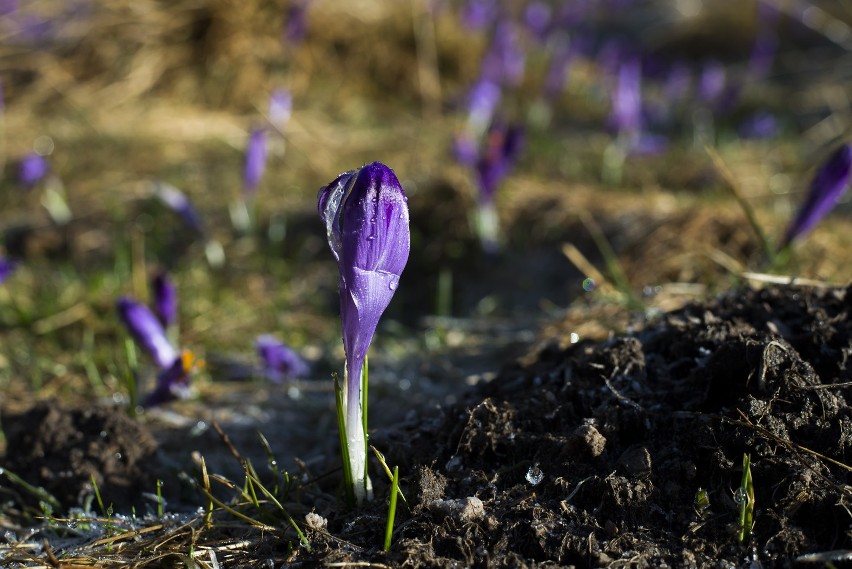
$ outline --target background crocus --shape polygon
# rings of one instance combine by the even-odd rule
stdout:
[[[785,232],[778,250],[786,248],[795,240],[803,237],[816,226],[822,218],[826,216],[836,204],[838,200],[849,185],[852,168],[852,146],[848,142],[838,148],[818,171],[810,186],[808,194],[790,225]]]
[[[340,275],[339,288],[344,349],[346,356],[345,380],[342,391],[346,440],[354,501],[359,504],[368,497],[368,479],[366,475],[366,450],[365,427],[363,423],[362,390],[364,361],[379,320],[394,294],[407,261],[410,249],[409,216],[406,196],[394,172],[382,163],[375,162],[360,169],[346,172],[320,190],[318,207],[320,215],[325,224],[330,248],[337,262]]]
[[[246,150],[244,166],[243,185],[244,194],[248,196],[253,196],[256,192],[262,179],[265,170],[267,157],[267,132],[265,128],[254,128],[250,134],[248,140]]]
[[[28,189],[32,188],[45,178],[50,170],[49,165],[45,157],[37,153],[33,152],[26,155],[21,159],[19,166],[18,175],[20,183]]]
[[[179,352],[170,342],[162,325],[152,311],[145,305],[129,297],[121,297],[117,302],[117,309],[121,320],[133,338],[152,358],[159,370],[156,387],[141,403],[145,407],[158,405],[187,396],[189,387],[189,377],[194,365],[194,356],[188,351]]]
[[[0,255],[0,283],[5,282],[14,272],[17,267],[17,263],[9,259],[4,256]]]
[[[152,302],[156,315],[161,323],[166,329],[177,323],[178,301],[177,288],[165,272],[156,274],[151,283],[152,293]]]
[[[268,118],[271,125],[281,133],[292,115],[292,95],[290,90],[279,88],[274,90],[270,96],[268,111]]]
[[[204,234],[203,225],[199,214],[188,197],[179,189],[169,184],[162,182],[155,182],[154,195],[171,210],[178,214],[178,215],[189,228],[202,235]]]
[[[308,373],[309,367],[299,354],[272,335],[265,334],[257,337],[254,344],[261,360],[264,376],[274,382],[303,377]]]
[[[498,121],[491,126],[484,141],[475,169],[478,185],[478,205],[476,215],[476,230],[484,250],[489,253],[495,253],[499,247],[499,224],[494,199],[498,187],[513,166],[522,147],[524,138],[523,128],[518,125],[509,125]]]

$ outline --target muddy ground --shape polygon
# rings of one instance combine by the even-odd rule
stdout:
[[[269,566],[313,566],[332,563],[414,567],[814,567],[842,566],[852,560],[849,511],[852,420],[845,398],[852,381],[848,360],[852,351],[852,288],[767,287],[760,289],[742,288],[658,317],[631,334],[561,347],[555,343],[521,363],[509,363],[495,379],[475,387],[456,405],[430,417],[376,432],[372,443],[385,450],[389,464],[399,465],[410,511],[401,505],[391,550],[381,552],[387,490],[383,477],[373,475],[378,499],[364,510],[348,511],[335,499],[337,472],[311,471],[302,504],[294,507],[313,549],[298,548],[292,531],[273,532],[253,543],[254,561],[270,559]],[[7,467],[37,481],[68,503],[74,503],[94,472],[101,473],[100,487],[117,505],[134,503],[140,483],[155,478],[152,440],[139,424],[109,413],[84,412],[62,413],[55,404],[3,422],[9,439]],[[746,543],[737,543],[738,516],[744,454],[750,456],[755,498],[753,533]]]

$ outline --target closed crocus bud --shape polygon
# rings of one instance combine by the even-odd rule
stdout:
[[[263,366],[264,375],[272,381],[279,382],[286,379],[304,377],[309,371],[307,364],[296,352],[271,335],[261,335],[255,340],[255,345]]]
[[[824,217],[829,213],[848,186],[850,181],[850,172],[852,172],[852,147],[847,143],[838,148],[818,171],[810,186],[808,195],[785,233],[779,248],[784,249],[793,241],[806,235]]]
[[[364,430],[361,387],[364,361],[379,320],[396,290],[410,251],[409,216],[406,197],[402,187],[392,170],[381,163],[375,162],[358,170],[346,172],[319,191],[319,213],[326,225],[329,245],[338,265],[340,275],[339,288],[344,349],[346,356],[345,382],[342,391],[346,440],[355,501],[358,505],[369,496],[366,474],[366,443]]]
[[[156,315],[163,326],[167,328],[175,324],[177,320],[178,304],[178,298],[176,286],[174,284],[165,273],[158,273],[152,280],[152,294],[153,298],[152,302]]]
[[[340,276],[341,317],[343,322],[343,337],[349,373],[354,377],[358,376],[378,322],[393,296],[408,258],[410,248],[409,217],[406,197],[402,187],[392,170],[378,161],[363,167],[359,170],[346,172],[320,191],[320,215],[326,224],[330,247],[337,260]]]
[[[121,297],[117,303],[117,308],[120,318],[134,339],[144,350],[150,354],[159,368],[169,370],[179,358],[179,354],[169,341],[161,323],[148,307],[128,297]]]

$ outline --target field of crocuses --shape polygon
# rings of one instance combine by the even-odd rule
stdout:
[[[834,0],[518,0],[354,0],[116,2],[35,0],[0,5],[0,567],[697,567],[839,567],[852,561],[852,417],[848,404],[852,342],[849,236],[852,3]]]

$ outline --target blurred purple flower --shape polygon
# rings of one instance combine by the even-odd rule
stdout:
[[[247,144],[244,167],[243,188],[244,193],[248,195],[255,194],[261,181],[265,170],[267,157],[267,132],[265,128],[255,128],[250,134]]]
[[[778,250],[788,247],[792,241],[803,237],[830,212],[849,185],[852,168],[852,145],[845,143],[837,149],[817,172],[810,186],[808,194],[791,223],[786,230]]]
[[[121,297],[117,303],[117,309],[121,320],[134,339],[153,359],[156,365],[163,370],[171,367],[179,356],[178,351],[171,344],[161,323],[148,307],[143,304],[128,297]]]
[[[307,37],[308,29],[307,13],[310,4],[310,0],[290,0],[286,10],[285,19],[284,39],[286,44],[293,47],[300,45]]]
[[[775,137],[778,133],[779,128],[777,119],[773,114],[766,112],[757,112],[748,117],[738,126],[737,131],[740,137],[747,139],[763,139]]]
[[[463,7],[461,17],[463,25],[470,30],[482,30],[493,22],[496,18],[498,11],[496,0],[468,0]]]
[[[292,95],[288,89],[279,88],[273,91],[270,96],[268,112],[268,117],[270,122],[275,129],[282,131],[292,115]]]
[[[724,65],[714,59],[705,63],[702,68],[698,79],[697,92],[699,99],[708,104],[714,107],[718,103],[725,89],[727,81],[726,72]]]
[[[483,78],[499,84],[517,86],[522,82],[524,74],[526,57],[521,47],[516,26],[511,20],[502,20],[495,28],[491,42],[481,64]]]
[[[161,323],[148,307],[128,297],[121,297],[117,303],[117,309],[121,320],[136,342],[150,355],[159,369],[155,389],[141,401],[143,407],[157,406],[178,399],[185,398],[189,393],[190,376],[197,363],[193,354],[187,350],[179,351],[172,346]]]
[[[166,329],[177,322],[178,308],[178,296],[176,287],[166,273],[162,272],[156,275],[152,280],[152,302],[154,311],[160,322]]]
[[[461,165],[468,166],[473,166],[477,160],[477,148],[476,143],[471,137],[466,134],[460,134],[455,137],[453,145],[453,153],[455,158]]]
[[[692,72],[689,66],[683,62],[675,62],[668,71],[664,80],[662,91],[667,104],[669,105],[676,104],[684,100],[690,92],[692,81]]]
[[[668,137],[662,135],[645,132],[641,132],[638,136],[634,137],[630,142],[627,152],[632,156],[648,156],[661,154],[667,150],[669,143]]]
[[[155,389],[142,400],[142,406],[148,408],[165,404],[175,400],[188,398],[190,391],[190,379],[192,371],[197,365],[194,357],[189,351],[184,350],[171,366],[158,374]]]
[[[545,41],[552,16],[552,9],[548,4],[539,0],[533,0],[524,8],[524,22],[534,37],[540,41]]]
[[[28,189],[32,188],[47,176],[50,169],[46,158],[39,154],[33,152],[26,155],[22,158],[19,167],[19,181]]]
[[[255,344],[258,354],[262,362],[264,375],[272,381],[277,382],[288,379],[304,377],[309,373],[309,367],[299,354],[271,335],[262,335],[256,338]]]
[[[637,136],[642,126],[641,64],[639,58],[631,58],[622,62],[619,67],[616,85],[612,97],[612,110],[610,120],[618,132],[633,136]]]
[[[204,230],[201,218],[197,211],[187,196],[177,188],[167,183],[166,182],[154,182],[155,186],[154,194],[160,201],[177,214],[189,228],[202,235],[204,234]]]
[[[502,96],[502,91],[498,84],[487,79],[480,79],[473,87],[468,96],[468,114],[467,127],[471,136],[479,136],[487,127],[490,124]]]
[[[774,61],[778,46],[777,26],[780,16],[779,8],[773,3],[762,0],[757,0],[757,31],[755,35],[755,42],[750,53],[748,63],[749,76],[753,79],[765,77],[771,69]]]
[[[481,202],[489,203],[493,201],[497,188],[513,165],[524,143],[524,133],[523,128],[517,125],[507,125],[501,122],[495,122],[489,130],[485,140],[483,148],[476,166],[479,183],[479,197]]]
[[[0,255],[0,283],[4,282],[13,274],[17,267],[17,262],[11,260],[4,256]]]

